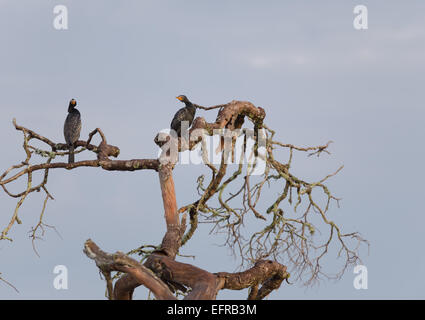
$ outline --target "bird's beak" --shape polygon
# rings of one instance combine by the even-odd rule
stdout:
[[[179,96],[175,98],[179,99],[178,100],[182,101],[182,97]]]

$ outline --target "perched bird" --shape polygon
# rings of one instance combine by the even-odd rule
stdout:
[[[185,95],[180,95],[176,98],[185,104],[185,107],[182,108],[176,112],[170,126],[177,134],[180,138],[181,134],[181,122],[183,121],[187,121],[188,123],[188,127],[190,127],[193,121],[195,116],[196,108],[189,100]]]
[[[75,142],[77,142],[80,136],[81,126],[81,116],[79,111],[74,107],[77,105],[77,101],[75,99],[71,99],[69,105],[68,110],[68,114],[64,124],[64,134],[65,140],[69,147],[69,156],[68,163],[74,163],[74,154]]]

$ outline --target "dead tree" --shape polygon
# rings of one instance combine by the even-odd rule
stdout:
[[[30,193],[42,191],[45,197],[38,224],[31,229],[32,245],[48,225],[44,223],[43,217],[48,200],[53,198],[47,187],[49,173],[53,169],[73,170],[82,167],[99,167],[104,170],[119,171],[154,170],[158,173],[167,229],[161,244],[157,246],[143,246],[126,254],[119,252],[112,254],[104,253],[90,238],[84,245],[84,253],[94,261],[105,277],[108,299],[132,299],[133,291],[140,285],[147,287],[157,299],[177,299],[177,293],[183,293],[185,299],[215,299],[219,290],[224,289],[238,290],[250,287],[248,299],[262,299],[278,288],[292,273],[291,278],[309,284],[323,276],[340,278],[348,266],[357,263],[359,259],[358,248],[360,243],[366,242],[357,232],[343,233],[338,225],[328,218],[328,211],[332,201],[339,202],[325,184],[326,180],[338,173],[342,167],[318,181],[308,182],[295,176],[291,170],[294,152],[307,152],[310,156],[328,153],[329,143],[320,146],[304,148],[274,140],[275,132],[264,124],[265,110],[249,102],[233,101],[225,104],[211,107],[196,106],[205,110],[219,109],[216,121],[209,124],[202,116],[195,119],[189,131],[189,138],[158,134],[154,142],[163,149],[160,157],[152,159],[111,160],[119,156],[120,148],[108,144],[104,133],[98,128],[91,132],[87,141],[77,141],[75,154],[87,150],[97,154],[97,160],[83,160],[71,164],[52,161],[68,154],[68,146],[63,143],[57,143],[13,121],[15,128],[23,133],[24,140],[23,147],[26,157],[22,162],[12,166],[0,176],[0,185],[8,196],[19,199],[9,223],[0,234],[0,240],[11,240],[8,234],[15,223],[20,223],[19,208]],[[222,272],[212,273],[192,265],[176,261],[180,248],[189,241],[197,229],[200,222],[212,223],[212,232],[225,232],[227,246],[233,249],[245,271],[233,273]],[[199,198],[178,209],[172,173],[178,159],[178,152],[194,150],[198,145],[201,149],[204,163],[211,171],[211,177],[207,185],[204,175],[198,178],[197,187]],[[238,136],[243,136],[241,156],[247,149],[247,129],[242,127],[247,118],[253,125],[254,159],[262,160],[265,164],[264,173],[255,177],[251,174],[256,165],[255,161],[243,177],[243,161],[239,162],[236,171],[228,173],[230,156],[234,162]],[[219,149],[221,160],[218,166],[208,161],[208,151],[205,144],[206,137],[216,135],[221,129],[236,133],[229,138],[222,135]],[[339,247],[338,255],[345,258],[340,271],[330,276],[322,270],[321,260],[330,250],[332,243]],[[280,193],[272,203],[260,205],[263,190],[272,183],[280,185]],[[26,189],[17,194],[11,193],[6,187],[23,176],[27,177]],[[259,228],[247,237],[243,234],[244,222],[249,219],[257,221]],[[288,159],[285,163],[277,160],[274,153],[276,149],[288,150]],[[44,171],[44,179],[34,186],[32,174],[40,170]],[[47,145],[48,150],[37,148],[30,143],[35,139]],[[47,160],[37,164],[29,163],[35,154]],[[314,237],[320,223],[325,231],[318,240]],[[90,144],[95,133],[102,137],[99,145]],[[131,259],[132,253],[144,257],[140,260]],[[235,192],[226,191],[233,185],[238,185]],[[260,137],[264,138],[264,145],[260,146],[258,142]],[[178,151],[170,157],[170,147]],[[315,197],[322,197],[324,204],[320,204]],[[302,207],[302,213],[296,212]]]

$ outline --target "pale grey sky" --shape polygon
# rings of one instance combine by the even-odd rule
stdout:
[[[343,198],[340,209],[333,208],[329,215],[347,231],[358,231],[371,242],[370,254],[363,250],[363,261],[369,272],[369,290],[354,290],[352,269],[337,283],[325,282],[311,289],[296,285],[283,285],[269,299],[368,299],[423,298],[425,257],[421,248],[425,222],[422,200],[424,196],[423,144],[425,119],[423,80],[425,65],[425,3],[421,1],[316,1],[142,1],[30,1],[0,0],[0,109],[0,133],[2,140],[0,166],[2,170],[22,159],[22,136],[12,128],[12,118],[57,141],[63,141],[62,128],[70,98],[78,99],[83,121],[82,138],[96,127],[102,128],[110,143],[121,147],[120,159],[155,157],[156,149],[153,139],[157,131],[167,127],[179,104],[175,96],[182,93],[203,106],[224,103],[233,99],[248,100],[266,109],[266,124],[277,131],[279,140],[300,145],[318,145],[333,139],[332,155],[316,159],[297,158],[296,174],[308,178],[320,178],[344,164],[344,170],[328,183],[336,195]],[[163,211],[157,174],[147,171],[120,173],[85,168],[67,172],[60,170],[50,172],[49,187],[55,198],[47,207],[45,222],[56,226],[63,239],[50,230],[38,244],[40,258],[33,252],[28,232],[37,221],[43,198],[37,194],[32,194],[20,210],[22,225],[16,225],[11,233],[14,243],[0,242],[0,273],[20,290],[19,294],[0,282],[0,299],[103,299],[104,287],[94,263],[81,252],[84,241],[91,237],[106,251],[127,251],[145,243],[158,244],[164,233]],[[208,235],[208,229],[203,227],[181,253],[197,256],[193,263],[212,272],[234,270],[238,265],[226,249],[216,245],[221,240]],[[179,206],[196,198],[195,181],[203,167],[179,166],[174,171]],[[69,12],[69,30],[59,32],[53,28],[53,7],[58,4],[67,5]],[[353,29],[353,7],[358,4],[368,5],[370,29],[361,31]],[[56,291],[53,287],[53,267],[66,264],[69,271],[69,290]],[[14,209],[15,201],[0,193],[0,224],[5,225]],[[246,298],[246,292],[224,291],[217,298]],[[146,290],[137,289],[136,298],[146,298]],[[216,114],[199,112],[210,121]],[[331,258],[326,264],[331,270],[335,263]]]

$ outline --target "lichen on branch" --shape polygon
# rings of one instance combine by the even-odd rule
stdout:
[[[142,284],[151,290],[157,299],[174,299],[179,292],[187,299],[215,299],[218,292],[223,289],[239,290],[243,288],[250,288],[248,299],[262,299],[281,286],[284,280],[301,280],[306,284],[312,284],[322,276],[340,278],[347,268],[359,261],[359,245],[368,242],[356,232],[344,233],[341,227],[328,216],[332,203],[339,204],[340,199],[333,195],[326,183],[342,170],[342,166],[318,180],[311,181],[294,174],[293,165],[295,152],[318,156],[329,153],[330,142],[319,146],[301,147],[275,140],[276,132],[265,124],[266,111],[248,102],[235,100],[228,103],[210,107],[195,106],[206,111],[219,109],[215,122],[208,123],[203,117],[197,117],[188,132],[188,138],[157,134],[154,141],[163,150],[159,158],[113,160],[109,158],[119,156],[120,148],[108,144],[105,135],[99,127],[93,130],[85,141],[77,141],[75,153],[85,154],[90,151],[96,155],[96,160],[83,160],[70,164],[54,160],[68,155],[68,145],[51,140],[13,121],[15,129],[23,133],[25,159],[6,170],[0,177],[0,184],[7,195],[19,199],[9,223],[0,234],[0,240],[11,240],[8,234],[15,223],[22,223],[19,209],[27,197],[34,192],[43,192],[45,197],[38,224],[31,229],[31,237],[33,242],[44,234],[44,227],[50,227],[43,220],[48,200],[54,199],[47,187],[50,170],[55,169],[73,170],[82,167],[92,167],[110,171],[154,170],[158,173],[164,209],[164,218],[167,228],[160,245],[142,245],[130,253],[143,254],[142,261],[137,261],[120,252],[112,255],[104,252],[90,239],[85,243],[84,251],[89,258],[93,259],[105,278],[109,299],[132,299],[133,291]],[[228,246],[240,260],[243,271],[235,273],[212,273],[192,265],[176,261],[181,247],[190,242],[194,234],[200,230],[199,223],[211,223],[211,232],[225,235],[224,244]],[[177,165],[179,151],[194,150],[199,145],[204,163],[211,173],[210,180],[203,174],[194,185],[199,195],[187,204],[178,209],[172,169]],[[344,260],[341,269],[332,275],[324,271],[322,265],[323,258],[336,247]],[[216,153],[220,154],[218,164],[209,162],[206,138],[227,130],[233,135],[221,137]],[[8,189],[9,185],[26,175],[26,184],[20,193],[13,194]],[[33,183],[33,174],[36,170],[44,172],[43,180],[38,183]],[[288,161],[282,161],[276,154],[276,150],[287,151]],[[98,146],[90,142],[97,133],[102,138]],[[253,127],[252,134],[248,136],[245,120],[249,121]],[[42,143],[48,148],[41,149],[32,144],[33,139]],[[44,161],[32,164],[34,154],[41,157]],[[178,153],[170,156],[165,146],[174,148]],[[261,174],[254,174],[261,163],[265,168]],[[236,166],[232,166],[237,158],[239,154],[241,159]],[[246,164],[243,159],[251,159]],[[110,272],[118,272],[114,277]]]

